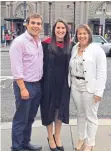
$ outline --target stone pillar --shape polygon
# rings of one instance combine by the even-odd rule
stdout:
[[[89,2],[85,1],[81,1],[80,4],[80,24],[88,24],[88,20],[89,8]]]
[[[39,1],[37,4],[37,11],[42,17],[43,15],[43,8],[42,3],[44,3]]]
[[[88,20],[89,8],[89,3],[91,2],[87,1],[85,3],[86,7],[85,8],[86,11],[85,12],[85,24],[88,24]]]
[[[84,1],[81,1],[80,4],[80,24],[83,24],[84,14]]]

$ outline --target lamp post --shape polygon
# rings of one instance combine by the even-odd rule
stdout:
[[[104,38],[105,34],[105,16],[106,12],[105,7],[102,11],[102,14],[100,18],[100,28],[102,32],[102,35]]]
[[[35,2],[36,6],[36,14],[37,12],[37,2]]]
[[[51,33],[51,8],[52,2],[49,2],[49,36]]]
[[[71,5],[67,5],[67,8],[70,9],[72,14],[73,14],[72,19],[72,23],[67,23],[69,24],[69,28],[71,39],[72,37],[75,32],[75,3],[76,5],[75,1],[71,3],[73,3],[73,6]],[[69,7],[71,6],[71,8]]]
[[[103,21],[102,19],[103,23],[102,21],[103,25],[103,36],[105,36],[105,11],[107,10],[103,9]]]
[[[75,2],[73,2],[73,14],[74,12],[73,16],[74,14],[73,19],[74,19],[73,22],[73,29],[75,34]]]
[[[106,24],[106,18],[109,19],[111,18],[107,15],[106,10],[104,7],[103,12],[104,20],[103,29],[103,33],[104,37],[105,35],[106,30],[105,32],[106,26],[105,28]]]
[[[24,27],[24,31],[26,29],[25,24],[26,26],[26,1],[24,1],[24,23],[23,24],[25,28]]]
[[[14,19],[13,12],[13,2],[10,2],[10,16],[12,17],[11,24],[11,28],[12,34],[14,31],[14,26],[13,17]]]
[[[7,15],[8,19],[10,17],[9,14],[9,4],[7,4],[7,13],[8,11]],[[7,24],[7,29],[9,29],[9,21]]]

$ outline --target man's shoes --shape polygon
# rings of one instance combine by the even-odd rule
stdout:
[[[38,145],[27,144],[29,145],[27,146],[22,146],[24,150],[35,151],[40,151],[42,148],[42,146]]]

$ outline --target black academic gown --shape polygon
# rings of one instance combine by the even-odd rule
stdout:
[[[68,73],[69,59],[69,55],[63,53],[64,49],[64,48],[61,47],[61,43],[60,45],[57,45],[57,52],[59,53],[51,52],[49,49],[50,39],[48,39],[42,42],[44,55],[44,64],[43,69],[42,88],[42,97],[40,106],[41,114],[42,124],[46,126],[52,123],[55,119],[56,108],[57,109],[59,109],[58,119],[67,124],[69,123],[69,103],[70,97],[69,99],[70,94],[70,90],[68,84]]]

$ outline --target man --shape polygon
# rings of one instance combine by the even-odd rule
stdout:
[[[23,34],[16,38],[14,40],[11,46],[10,51],[11,68],[14,79],[13,85],[14,87],[14,93],[16,101],[16,111],[13,119],[12,126],[12,151],[23,151],[25,150],[38,151],[43,147],[39,146],[35,146],[30,144],[30,140],[32,128],[32,124],[36,115],[40,103],[41,93],[41,86],[40,81],[42,77],[43,73],[43,52],[41,42],[39,36],[39,34],[42,28],[42,19],[40,15],[38,14],[33,14],[27,18],[26,23],[27,30]]]

